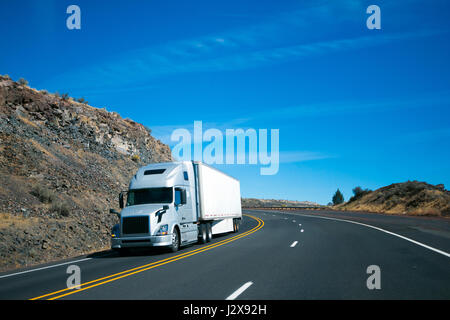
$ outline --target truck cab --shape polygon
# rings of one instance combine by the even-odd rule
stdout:
[[[197,222],[194,177],[193,167],[188,161],[178,163],[169,163],[153,164],[140,168],[131,181],[127,192],[122,192],[119,201],[122,209],[119,215],[120,223],[113,228],[111,243],[112,249],[119,249],[134,247],[167,246],[176,251],[179,246],[197,241],[198,232]]]

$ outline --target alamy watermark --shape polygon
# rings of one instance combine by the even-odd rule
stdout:
[[[69,290],[70,289],[80,289],[81,287],[81,270],[79,266],[75,265],[69,265],[66,270],[66,273],[71,275],[67,278],[66,285]]]
[[[67,17],[66,22],[66,27],[70,30],[77,29],[81,29],[81,10],[79,6],[77,5],[69,5],[66,10],[66,13],[71,15]]]
[[[381,270],[379,266],[377,265],[371,265],[367,267],[366,272],[366,273],[370,275],[367,279],[366,284],[366,285],[369,290],[373,290],[375,289],[380,290],[381,288]]]
[[[171,135],[171,140],[177,143],[172,151],[173,156],[181,161],[189,160],[202,161],[208,164],[239,164],[262,165],[260,172],[261,175],[275,175],[279,169],[279,129],[270,129],[270,153],[268,148],[269,132],[267,129],[226,129],[224,133],[220,129],[212,128],[208,129],[203,132],[203,125],[202,121],[194,121],[194,126],[193,135],[187,128],[179,128],[173,131]]]
[[[379,6],[375,5],[371,5],[367,7],[366,12],[366,13],[371,15],[366,19],[366,25],[369,30],[377,29],[381,29],[381,10]]]

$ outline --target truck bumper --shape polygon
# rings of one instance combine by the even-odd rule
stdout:
[[[114,249],[126,248],[141,247],[148,247],[167,246],[171,245],[172,241],[170,233],[169,235],[159,236],[134,237],[111,238],[111,248]]]

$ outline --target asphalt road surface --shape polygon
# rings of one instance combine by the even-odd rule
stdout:
[[[244,210],[245,214],[240,232],[215,237],[211,243],[185,247],[175,253],[159,250],[138,250],[125,257],[109,251],[35,267],[0,274],[0,299],[227,299],[450,299],[450,219],[416,218],[356,213],[306,210],[283,212],[255,210]],[[81,285],[79,289],[67,289],[67,268],[72,265],[80,267]],[[367,283],[377,286],[369,290]]]

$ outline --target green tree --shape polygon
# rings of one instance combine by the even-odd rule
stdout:
[[[335,205],[340,204],[344,202],[344,197],[342,193],[341,193],[339,189],[337,189],[337,190],[332,198],[333,205]]]

